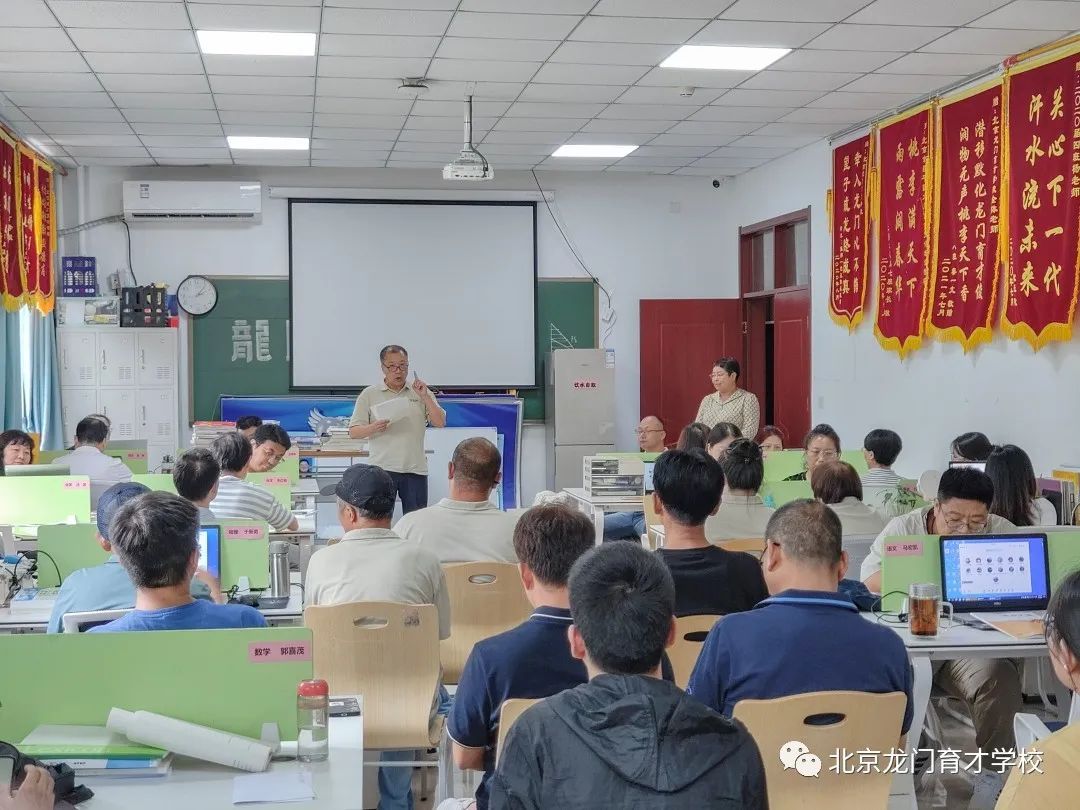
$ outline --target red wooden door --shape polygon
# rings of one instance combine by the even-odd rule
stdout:
[[[798,446],[810,427],[811,365],[810,356],[810,289],[800,289],[776,294],[773,299],[774,349],[773,398],[775,423],[786,432],[790,446]]]
[[[678,299],[674,300],[640,300],[640,416],[656,415],[664,421],[669,439],[674,441],[683,427],[694,419],[702,397],[713,391],[709,379],[713,361],[722,356],[733,356],[742,361],[742,336],[739,299]]]

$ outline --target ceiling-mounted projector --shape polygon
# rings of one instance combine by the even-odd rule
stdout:
[[[472,95],[467,95],[465,101],[464,136],[464,147],[457,159],[446,165],[443,169],[443,180],[485,181],[494,179],[494,170],[483,155],[475,148],[472,142]]]

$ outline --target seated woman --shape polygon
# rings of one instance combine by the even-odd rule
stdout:
[[[29,465],[32,463],[34,448],[34,441],[31,435],[21,430],[13,429],[0,433],[0,458],[5,466]]]
[[[723,454],[733,441],[742,437],[742,433],[738,426],[729,422],[720,422],[710,430],[706,438],[706,449],[709,455],[718,461],[721,461]]]
[[[837,460],[822,463],[815,469],[811,481],[812,490],[815,498],[829,506],[840,519],[843,535],[878,535],[885,527],[885,519],[862,501],[863,493],[860,477],[854,467],[845,462]]]
[[[676,445],[676,449],[681,450],[706,449],[706,441],[710,428],[705,424],[698,422],[694,422],[684,427],[681,432]]]
[[[987,436],[980,432],[968,432],[960,435],[953,440],[950,447],[952,462],[960,462],[979,463],[987,461],[992,450],[993,446]]]
[[[802,472],[790,476],[784,480],[789,481],[808,480],[815,468],[825,462],[835,460],[839,457],[841,450],[840,437],[830,425],[822,423],[812,428],[806,435],[804,439],[804,468]]]
[[[779,427],[771,425],[766,425],[761,432],[762,439],[759,445],[762,451],[763,455],[766,459],[771,452],[784,450],[784,446],[786,439],[786,435]]]
[[[732,539],[764,537],[766,525],[775,510],[765,505],[758,493],[764,477],[763,457],[760,448],[750,439],[740,438],[733,441],[719,460],[724,474],[725,486],[718,511],[706,519],[704,526],[707,540],[711,543]]]
[[[1049,500],[1040,496],[1032,464],[1025,451],[1014,445],[1004,445],[993,449],[987,460],[985,471],[994,484],[994,496],[990,513],[1006,519],[1016,526],[1044,526],[1057,524],[1056,510]]]

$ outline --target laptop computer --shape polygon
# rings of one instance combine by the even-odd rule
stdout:
[[[943,599],[951,603],[955,612],[1045,611],[1050,595],[1049,557],[1046,533],[1026,533],[1017,534],[942,536],[940,557]]]
[[[220,579],[220,526],[208,525],[210,526],[200,526],[198,534],[199,551],[200,555],[199,562],[199,568],[207,571],[216,578]]]

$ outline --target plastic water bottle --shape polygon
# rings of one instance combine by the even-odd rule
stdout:
[[[327,759],[329,747],[328,742],[329,693],[327,681],[321,680],[305,680],[300,683],[297,690],[298,759],[307,762],[323,761]]]

